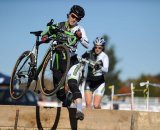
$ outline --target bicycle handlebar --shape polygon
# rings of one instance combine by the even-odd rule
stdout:
[[[77,56],[78,59],[80,63],[86,63],[91,65],[92,67],[95,66],[96,62],[91,60],[88,60],[84,58]]]
[[[97,70],[95,67],[96,64],[97,66],[97,64],[101,66],[102,67],[101,63],[102,65],[101,61],[98,61],[88,60],[84,58],[77,56],[78,59],[81,64],[83,64],[82,66],[84,66],[84,63],[85,63],[89,64],[92,69],[93,69],[92,72],[94,74],[96,74]]]

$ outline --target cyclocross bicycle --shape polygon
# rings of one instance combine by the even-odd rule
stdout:
[[[41,91],[44,95],[49,96],[55,94],[64,84],[66,76],[70,66],[70,51],[77,40],[76,36],[72,33],[61,29],[56,26],[53,26],[53,20],[51,20],[49,25],[48,23],[47,26],[52,29],[56,30],[56,34],[57,34],[57,31],[59,35],[57,35],[53,34],[53,35],[49,37],[48,41],[50,42],[50,45],[40,65],[37,65],[38,53],[39,45],[43,43],[43,42],[39,40],[39,39],[41,35],[42,31],[30,32],[32,34],[36,36],[36,41],[31,51],[26,51],[22,53],[16,62],[16,63],[13,69],[10,82],[10,94],[13,99],[18,99],[22,97],[27,89],[30,87],[32,81],[35,80],[37,84],[39,78],[40,79],[40,83]],[[17,93],[16,89],[20,90],[22,90]],[[62,69],[61,64],[63,64],[63,68]],[[59,43],[63,43],[64,44],[59,44]],[[37,86],[36,84],[35,91]]]

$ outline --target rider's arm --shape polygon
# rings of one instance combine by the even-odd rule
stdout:
[[[49,27],[47,27],[41,34],[42,37],[46,35],[49,35]]]
[[[48,40],[50,35],[51,35],[50,31],[50,27],[48,25],[46,29],[46,30],[41,33],[41,41],[44,43],[48,43],[49,41]]]
[[[59,23],[55,24],[51,26],[47,26],[47,27],[41,34],[42,37],[46,35],[49,36],[50,36],[55,33],[55,31],[54,27],[59,25],[57,24]]]
[[[75,26],[74,29],[73,27],[71,31],[74,35],[76,31],[80,30],[81,34],[81,39],[80,37],[79,42],[86,48],[90,47],[89,46],[89,42],[88,39],[86,35],[86,33],[83,27],[79,25]]]
[[[103,60],[102,58],[103,65],[101,69],[103,73],[104,71],[104,73],[108,72],[109,63],[109,59],[107,55],[104,55]]]
[[[82,33],[82,38],[80,40],[81,44],[86,48],[90,47],[89,46],[89,42],[88,39],[86,35],[86,33],[84,29],[84,28],[81,27],[80,29]]]

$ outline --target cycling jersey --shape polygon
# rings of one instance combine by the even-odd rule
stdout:
[[[92,49],[88,54],[88,57],[87,58],[92,60],[96,62],[100,61],[102,62],[102,66],[97,70],[94,72],[93,73],[93,69],[89,64],[88,67],[88,73],[86,81],[86,84],[84,89],[86,90],[84,91],[90,91],[95,94],[98,95],[102,96],[104,94],[105,86],[104,74],[107,72],[108,72],[109,63],[109,59],[107,54],[102,51],[100,54],[96,55],[93,51]]]
[[[70,54],[71,54],[71,57],[74,56],[76,51],[77,51],[77,46],[79,41],[85,48],[88,48],[89,44],[88,39],[86,35],[86,33],[83,27],[78,24],[77,24],[72,28],[70,28],[67,22],[59,22],[61,23],[57,23],[57,24],[53,26],[57,26],[64,30],[72,32],[74,35],[76,31],[80,30],[82,34],[82,38],[77,41],[76,43],[73,47]],[[43,37],[45,35],[53,35],[51,33],[55,31],[53,30],[47,30],[42,33]]]
[[[101,61],[102,61],[102,67],[94,72],[93,74],[92,70],[93,70],[89,65],[88,75],[96,76],[100,76],[107,72],[108,72],[109,63],[109,59],[107,54],[103,52],[102,52],[98,55],[97,55],[92,51],[89,52],[89,57],[88,58],[96,62]]]
[[[68,23],[66,22],[63,22],[56,24],[61,28],[68,31],[72,32],[74,35],[76,31],[80,30],[82,34],[82,38],[74,45],[74,48],[71,53],[71,56],[75,55],[76,50],[77,52],[77,46],[79,41],[85,48],[88,48],[89,44],[88,39],[86,35],[86,33],[83,27],[77,24],[72,28],[69,28]]]

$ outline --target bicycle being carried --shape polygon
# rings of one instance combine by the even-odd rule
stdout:
[[[43,42],[39,40],[41,35],[42,31],[30,32],[32,34],[36,36],[36,41],[31,51],[26,51],[22,53],[16,62],[16,63],[13,69],[10,82],[10,94],[13,99],[18,99],[22,97],[25,93],[25,92],[30,86],[33,80],[35,80],[37,84],[37,82],[40,74],[40,80],[41,92],[45,95],[47,96],[55,94],[64,83],[66,76],[70,66],[70,54],[69,52],[72,47],[76,42],[77,39],[75,35],[72,33],[61,29],[56,26],[53,26],[53,20],[51,20],[47,26],[52,28],[52,30],[55,30],[55,34],[49,37],[47,41],[50,42],[50,45],[40,65],[37,65],[38,53],[39,45],[43,43]],[[58,82],[54,80],[56,76],[57,72],[57,69],[61,74],[61,76],[59,80],[58,78]],[[60,68],[60,61],[63,61],[63,64],[64,68]],[[21,91],[14,91],[17,89]],[[59,44],[59,43],[63,43],[64,44]],[[37,86],[36,84],[35,91]]]

